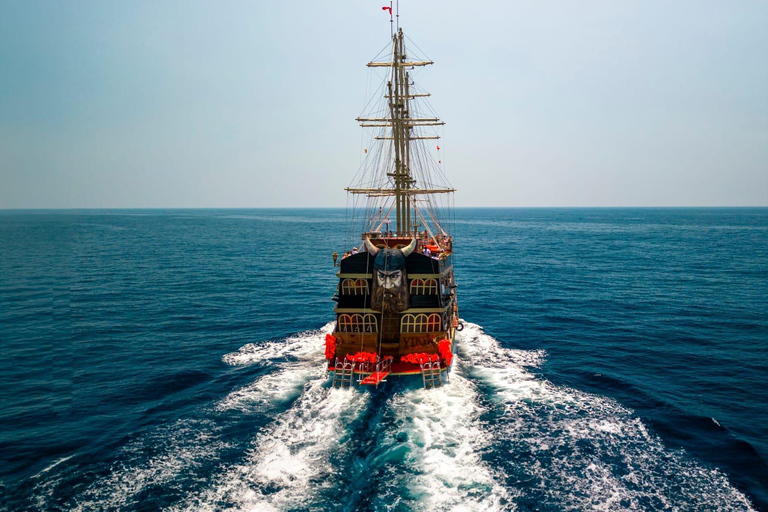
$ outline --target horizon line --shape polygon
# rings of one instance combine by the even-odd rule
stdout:
[[[280,206],[258,207],[220,207],[213,207],[41,207],[19,208],[6,208],[0,207],[0,212],[29,211],[62,211],[105,210],[329,210],[333,209],[345,210],[350,208],[343,206]],[[709,209],[768,208],[768,205],[668,205],[660,206],[638,205],[617,205],[613,206],[457,206],[452,208],[457,210],[468,209],[590,209]]]

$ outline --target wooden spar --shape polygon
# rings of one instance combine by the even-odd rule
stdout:
[[[434,61],[424,61],[398,62],[392,61],[394,62],[370,62],[366,65],[369,67],[399,67],[401,68],[419,66],[424,66],[434,64]],[[402,32],[399,33],[402,34]]]
[[[397,191],[395,189],[383,188],[344,188],[345,191],[355,194],[368,194],[368,195],[380,197],[397,195]],[[413,188],[401,191],[400,194],[410,196],[414,196],[445,193],[454,193],[456,190],[452,188],[437,189],[420,189]]]
[[[417,136],[415,137],[410,137],[407,139],[412,140],[434,140],[442,138],[439,136]],[[381,137],[377,136],[374,140],[391,140],[394,138],[392,137]]]
[[[437,122],[433,123],[413,123],[412,126],[440,126],[445,125],[445,122]],[[389,123],[381,124],[361,124],[360,126],[365,128],[370,127],[389,127],[393,123]],[[409,120],[404,120],[403,124],[412,124],[407,121]]]
[[[432,93],[422,93],[420,94],[410,94],[406,96],[405,97],[405,98],[410,99],[422,97],[430,97]],[[388,99],[391,97],[386,95],[384,97]]]
[[[400,120],[406,123],[436,122],[441,120],[438,118],[406,118]],[[395,120],[388,118],[356,118],[356,121],[361,122],[391,122]]]
[[[363,123],[390,123],[395,120],[387,117],[359,117],[354,120]],[[410,123],[414,124],[419,123],[435,123],[441,119],[437,117],[420,117],[422,118],[411,119],[413,118],[400,119],[405,123]]]

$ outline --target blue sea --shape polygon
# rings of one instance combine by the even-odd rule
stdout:
[[[0,511],[153,511],[544,511],[615,510],[724,511],[768,510],[768,208],[657,209],[457,209],[454,234],[460,314],[464,323],[447,386],[425,391],[417,380],[390,380],[376,389],[331,390],[323,364],[324,335],[332,329],[336,277],[330,253],[345,251],[346,215],[343,209],[0,211]]]

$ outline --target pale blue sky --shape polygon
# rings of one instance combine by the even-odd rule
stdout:
[[[354,119],[363,110],[368,72],[364,64],[388,43],[389,25],[380,0],[322,2],[168,1],[0,1],[0,208],[344,206],[346,187],[361,163],[361,132]],[[457,189],[457,206],[615,206],[768,205],[768,2],[744,0],[616,1],[454,1],[401,0],[401,24],[409,37],[437,64],[419,72],[418,81],[433,94],[431,104],[447,123],[441,145],[445,173]]]

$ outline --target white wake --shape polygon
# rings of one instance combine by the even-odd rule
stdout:
[[[339,390],[329,388],[323,364],[323,341],[332,323],[319,330],[302,333],[282,341],[249,344],[221,359],[232,366],[263,365],[269,369],[252,382],[227,394],[198,418],[182,419],[135,438],[120,449],[106,476],[97,479],[76,496],[74,510],[111,510],[137,507],[144,492],[161,487],[182,497],[170,510],[231,511],[347,510],[498,511],[534,508],[565,510],[619,510],[684,509],[751,510],[748,499],[730,483],[722,472],[704,466],[682,451],[669,450],[633,413],[613,400],[549,383],[531,371],[544,360],[544,352],[505,349],[477,325],[468,324],[457,340],[459,349],[449,383],[436,391],[394,386],[389,397],[363,389]],[[230,413],[267,420],[240,454],[223,433],[219,421]],[[55,480],[47,480],[40,488],[41,507],[55,490]],[[70,461],[49,467],[47,473],[57,472]]]
[[[459,349],[466,359],[470,374],[489,390],[489,398],[503,414],[488,428],[495,442],[509,447],[508,463],[503,466],[511,492],[522,496],[533,495],[539,498],[541,507],[574,510],[646,510],[653,509],[724,510],[752,510],[748,498],[733,486],[722,472],[705,467],[680,450],[668,450],[657,436],[649,433],[642,421],[614,400],[559,386],[536,377],[525,368],[538,365],[544,353],[504,349],[497,340],[485,334],[479,326],[467,323],[459,338]]]

